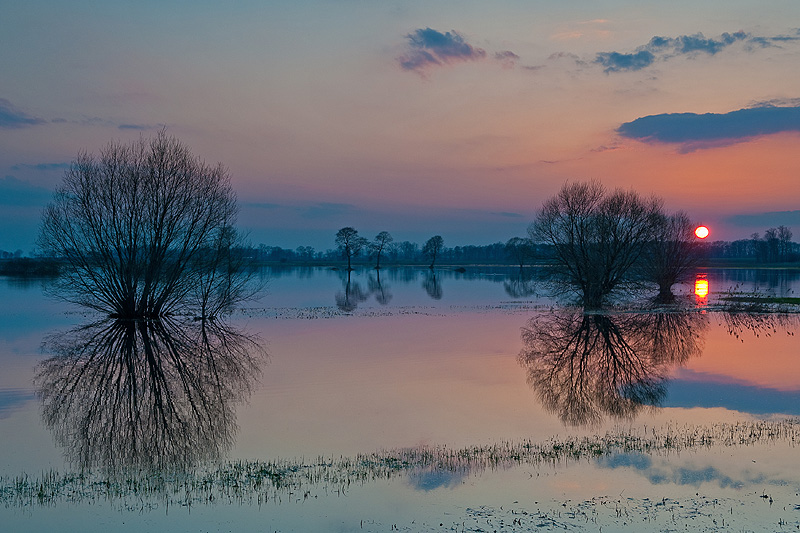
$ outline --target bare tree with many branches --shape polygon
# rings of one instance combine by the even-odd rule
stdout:
[[[381,258],[387,249],[394,240],[388,231],[381,231],[370,245],[370,249],[376,259],[376,264],[375,269],[377,270],[381,269],[380,264]]]
[[[598,182],[566,183],[557,195],[545,201],[536,218],[529,228],[529,235],[533,241],[550,245],[555,252],[555,264],[550,279],[557,290],[576,294],[585,308],[600,309],[609,296],[626,282],[629,271],[641,256],[646,244],[654,238],[661,215],[661,201],[656,198],[644,199],[634,192],[619,189],[609,192]]]
[[[442,237],[438,235],[430,238],[423,246],[422,253],[429,258],[431,262],[429,266],[431,270],[434,268],[435,262],[439,255],[444,250],[444,242]]]
[[[699,262],[700,256],[698,252],[696,238],[694,234],[694,225],[686,213],[679,212],[672,215],[663,215],[659,217],[653,240],[646,246],[638,269],[644,281],[656,284],[660,288],[655,302],[662,303],[668,303],[673,301],[675,297],[671,289],[674,284],[687,280],[693,273]]]
[[[358,231],[351,227],[343,227],[336,233],[335,242],[342,254],[347,260],[347,268],[348,272],[353,271],[351,264],[352,258],[357,256],[368,243],[366,239],[358,235]]]
[[[208,317],[227,308],[242,295],[247,283],[233,250],[240,240],[233,226],[237,212],[236,200],[227,171],[222,165],[210,166],[194,156],[182,142],[162,130],[153,137],[128,144],[110,142],[97,156],[83,152],[73,161],[52,201],[44,211],[39,244],[45,253],[63,260],[66,267],[57,289],[56,295],[121,318],[156,318],[178,311],[189,312]]]

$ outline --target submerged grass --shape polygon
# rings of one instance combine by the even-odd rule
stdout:
[[[719,299],[727,302],[740,303],[767,304],[800,305],[800,297],[782,297],[752,294],[747,295],[734,295],[724,296]]]
[[[695,448],[717,446],[740,446],[777,441],[794,445],[800,442],[800,418],[778,421],[754,421],[731,424],[693,425],[676,425],[628,431],[617,430],[601,436],[555,438],[540,442],[529,441],[507,442],[456,449],[443,446],[385,450],[353,457],[321,458],[311,461],[301,460],[237,461],[191,472],[140,471],[114,474],[58,472],[53,470],[34,476],[24,474],[14,477],[0,477],[0,501],[7,507],[54,506],[64,503],[87,503],[104,500],[127,509],[143,509],[173,505],[188,506],[221,502],[249,505],[315,498],[319,492],[341,494],[352,484],[364,484],[374,480],[387,479],[406,473],[445,471],[456,472],[476,472],[514,467],[518,465],[565,465],[573,462],[586,461],[614,453],[634,452],[656,454],[668,454]]]

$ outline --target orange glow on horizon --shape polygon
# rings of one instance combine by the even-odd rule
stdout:
[[[698,226],[695,230],[695,234],[698,239],[703,239],[707,238],[710,232],[708,228],[706,226],[700,225],[702,226]]]

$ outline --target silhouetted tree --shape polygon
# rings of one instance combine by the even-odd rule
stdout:
[[[685,212],[679,212],[669,216],[665,215],[659,216],[653,240],[647,244],[639,264],[638,270],[645,281],[654,283],[658,286],[659,292],[656,301],[662,303],[673,302],[674,296],[670,288],[676,283],[684,281],[691,277],[699,262],[700,256],[698,252],[696,238],[694,234],[694,225]]]
[[[379,271],[381,258],[383,254],[394,239],[387,231],[382,231],[375,237],[374,241],[370,244],[370,248],[376,259],[376,264],[375,269]]]
[[[786,261],[790,259],[792,248],[792,244],[791,240],[792,236],[791,228],[781,225],[777,229],[777,236],[779,243],[779,255],[781,261]]]
[[[444,242],[442,236],[436,235],[428,240],[423,247],[422,252],[431,262],[429,268],[433,269],[437,258],[444,248]]]
[[[566,183],[557,195],[545,201],[529,230],[532,241],[550,245],[554,255],[555,266],[549,272],[553,288],[558,291],[575,293],[586,308],[599,309],[611,293],[622,286],[630,269],[640,257],[646,244],[653,240],[661,214],[661,202],[655,198],[644,200],[636,192],[617,189],[610,193],[598,182]]]
[[[359,236],[357,230],[351,227],[343,227],[336,234],[335,242],[342,254],[347,260],[347,267],[348,271],[352,270],[351,262],[352,258],[358,255],[367,243],[366,239]]]
[[[73,161],[53,199],[44,211],[39,243],[45,254],[62,259],[64,270],[56,295],[121,318],[155,318],[180,310],[205,316],[228,306],[241,295],[245,284],[235,277],[243,273],[232,250],[240,241],[233,227],[237,213],[236,200],[227,171],[221,165],[209,166],[194,156],[184,144],[162,130],[154,137],[125,145],[112,141],[100,153],[99,158],[84,152]]]
[[[776,262],[788,260],[791,252],[791,242],[792,232],[787,226],[780,226],[777,228],[770,228],[765,231],[763,239],[759,240],[758,233],[754,233],[752,237],[757,250],[757,259],[764,262]]]
[[[522,269],[526,263],[535,257],[535,245],[529,238],[513,237],[506,242],[504,246],[505,253]]]

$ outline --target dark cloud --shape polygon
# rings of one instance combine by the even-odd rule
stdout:
[[[0,180],[0,205],[11,206],[44,206],[52,199],[52,191],[45,188],[34,185],[26,181],[20,180],[13,176],[6,176]]]
[[[612,52],[602,52],[597,54],[594,62],[603,66],[606,73],[641,70],[660,60],[666,60],[674,57],[685,56],[692,56],[702,53],[710,55],[714,55],[735,43],[744,41],[753,44],[759,44],[777,38],[765,37],[755,37],[743,31],[739,31],[732,33],[724,33],[716,38],[707,38],[701,33],[680,36],[675,38],[658,36],[653,37],[648,43],[637,48],[632,52],[628,53]]]
[[[718,39],[706,39],[702,34],[698,34],[690,36],[682,36],[677,38],[674,45],[677,51],[682,54],[690,54],[694,52],[704,52],[713,55],[717,53],[726,47],[738,41],[746,39],[749,35],[744,32],[740,31],[732,34],[727,32],[722,34]]]
[[[443,33],[430,28],[416,30],[406,36],[409,50],[396,60],[404,70],[423,72],[431,67],[440,66],[459,62],[479,60],[484,59],[487,54],[485,50],[474,47],[465,41],[461,35],[454,30]]]
[[[787,35],[781,35],[769,37],[762,37],[758,36],[750,38],[749,42],[760,47],[781,47],[782,44],[794,42],[800,40],[800,30],[795,30],[793,34]]]
[[[514,212],[506,212],[502,211],[500,212],[491,212],[490,214],[492,215],[509,218],[524,218],[524,215]]]
[[[121,130],[130,130],[145,131],[163,127],[163,125],[152,125],[130,124],[121,124],[116,127]]]
[[[322,202],[303,208],[303,215],[308,218],[322,218],[337,217],[343,215],[350,215],[359,212],[360,210],[357,206],[350,204],[342,203]]]
[[[594,148],[590,150],[591,152],[600,153],[608,151],[612,151],[620,149],[621,147],[615,144],[614,144],[610,146],[604,145]]]
[[[597,54],[596,62],[604,67],[605,72],[614,72],[626,70],[639,70],[651,65],[655,60],[655,54],[646,50],[641,50],[635,53],[625,54],[615,52],[601,53]]]
[[[698,114],[694,113],[675,113],[646,116],[620,125],[616,132],[625,137],[651,143],[674,143],[683,145],[681,151],[686,152],[702,148],[721,146],[742,142],[757,136],[786,132],[800,132],[800,106],[780,107],[769,105],[762,105],[721,114],[713,113]]]
[[[43,119],[29,115],[18,109],[14,106],[6,99],[0,98],[0,128],[13,129],[25,127],[33,125],[39,125],[48,122]]]
[[[0,98],[0,129],[16,129],[35,125],[48,124],[76,124],[90,126],[115,127],[121,130],[132,130],[145,131],[164,127],[163,123],[155,125],[149,124],[121,123],[98,117],[86,117],[77,120],[58,117],[50,119],[46,119],[30,115],[15,107],[8,99]]]
[[[19,409],[27,403],[36,400],[35,392],[23,389],[0,389],[0,419],[6,418],[14,411]]]
[[[252,208],[265,209],[278,209],[284,207],[283,205],[279,204],[264,202],[248,202],[241,205]]]
[[[758,213],[741,214],[733,215],[725,219],[724,222],[737,227],[752,228],[754,227],[766,229],[770,227],[776,227],[782,225],[796,228],[800,227],[800,210],[793,210],[791,211],[778,211]]]
[[[497,52],[494,56],[495,60],[499,61],[503,68],[512,68],[516,65],[520,58],[518,55],[511,51],[506,50],[506,51]]]
[[[11,169],[16,171],[23,170],[29,170],[46,171],[59,170],[59,171],[68,169],[70,167],[70,163],[66,162],[60,163],[50,163],[28,164],[17,164],[12,166]]]

